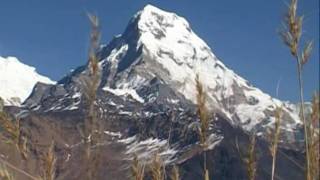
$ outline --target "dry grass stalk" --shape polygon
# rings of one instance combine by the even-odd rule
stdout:
[[[309,150],[309,143],[307,130],[308,124],[305,117],[304,103],[303,90],[303,86],[302,75],[303,65],[307,63],[313,48],[313,42],[311,41],[306,43],[305,47],[302,52],[300,56],[299,50],[301,34],[302,30],[303,16],[297,16],[297,6],[298,0],[291,0],[287,13],[284,20],[284,27],[280,34],[286,46],[288,46],[292,55],[295,59],[297,63],[298,76],[298,80],[300,93],[300,104],[301,118],[303,122],[304,126],[304,133],[306,153],[306,176],[308,180],[310,180],[310,164],[309,159],[310,161]]]
[[[270,140],[271,144],[270,149],[269,148],[272,158],[272,172],[271,179],[273,180],[275,176],[275,170],[276,162],[277,152],[280,135],[280,127],[282,115],[282,109],[283,108],[277,107],[275,111],[275,121],[274,126],[275,124],[274,131],[275,132],[270,133]]]
[[[199,130],[200,142],[203,147],[206,148],[207,132],[208,132],[209,124],[208,111],[206,105],[206,94],[202,83],[200,82],[199,75],[197,75],[196,78],[196,82],[197,100],[197,109],[200,120],[200,128]]]
[[[89,78],[84,82],[85,84],[85,91],[86,102],[88,106],[88,114],[86,120],[85,118],[83,134],[84,134],[84,141],[87,147],[86,153],[88,158],[90,157],[90,149],[91,145],[93,145],[97,143],[97,139],[95,139],[97,133],[96,133],[99,128],[98,127],[95,108],[96,96],[100,78],[100,72],[98,64],[98,60],[96,56],[97,51],[99,43],[100,36],[98,18],[95,16],[89,14],[88,16],[91,23],[92,29],[90,40],[89,58],[88,62],[89,68]]]
[[[100,70],[98,62],[98,59],[96,55],[99,47],[100,33],[99,22],[97,17],[93,15],[89,14],[88,15],[91,25],[90,43],[88,65],[88,69],[89,73],[88,78],[84,78],[83,82],[84,84],[84,88],[85,102],[88,108],[87,118],[85,118],[83,127],[77,126],[83,140],[85,148],[85,159],[87,166],[87,179],[97,179],[98,168],[100,165],[100,156],[101,154],[99,146],[96,146],[100,143],[102,135],[102,126],[99,122],[97,118],[96,107],[97,91],[99,86],[100,78]],[[94,151],[92,151],[92,147],[96,147]]]
[[[310,179],[314,180],[319,179],[320,175],[319,172],[320,152],[319,145],[320,147],[319,138],[320,133],[319,135],[320,130],[319,127],[320,119],[319,115],[320,111],[319,102],[319,93],[315,93],[313,97],[312,106],[311,123],[308,124],[309,147],[309,151],[310,175]]]
[[[247,169],[247,173],[249,178],[249,180],[254,180],[256,176],[256,169],[257,165],[255,149],[256,141],[256,136],[254,135],[253,134],[250,138],[250,143],[248,151],[248,157],[249,158],[245,159]]]
[[[14,180],[14,179],[13,175],[9,172],[6,166],[2,165],[0,165],[0,179],[3,180]]]
[[[207,147],[208,146],[206,142],[207,140],[207,136],[209,127],[209,123],[208,110],[206,106],[206,93],[204,89],[203,85],[200,81],[198,73],[195,80],[196,84],[197,98],[197,109],[200,120],[200,127],[198,133],[199,131],[200,140],[200,144],[203,150],[203,161],[204,175],[204,179],[210,178],[209,177],[209,173],[207,169],[206,151]]]
[[[6,166],[7,167],[8,167],[16,172],[21,174],[29,178],[30,179],[35,180],[39,180],[42,178],[36,177],[21,169],[20,169],[12,164],[5,160],[0,157],[0,162]]]
[[[242,154],[239,147],[238,140],[236,137],[236,146],[239,153],[241,159],[245,164],[246,169],[248,178],[250,180],[254,180],[256,176],[257,161],[256,158],[256,151],[255,147],[256,145],[256,138],[255,133],[252,133],[250,136],[250,143],[247,151],[246,154]]]
[[[143,180],[144,178],[144,167],[139,161],[138,157],[135,155],[133,159],[132,165],[131,169],[132,175],[134,178],[134,180]]]
[[[20,124],[19,120],[14,121],[4,112],[0,112],[0,124],[1,128],[10,141],[11,142],[16,145],[18,145],[20,136]]]
[[[208,169],[205,169],[204,178],[204,180],[209,180],[209,173]]]
[[[41,167],[45,168],[43,170],[43,177],[41,177],[45,180],[53,180],[55,179],[56,171],[56,163],[57,159],[55,155],[54,150],[55,145],[53,141],[52,142],[49,147],[48,152],[44,155],[43,160],[43,166]]]
[[[181,179],[180,176],[179,170],[178,166],[174,165],[171,172],[170,176],[171,180],[180,180]]]
[[[0,112],[0,129],[2,129],[4,134],[4,137],[6,137],[7,142],[12,144],[15,145],[16,148],[20,154],[23,159],[26,160],[27,158],[27,138],[21,134],[21,126],[20,121],[19,119],[15,120],[11,120],[11,118],[4,112]]]
[[[299,41],[300,41],[302,29],[303,16],[298,16],[297,13],[297,0],[291,0],[291,2],[289,6],[288,11],[285,17],[284,24],[284,29],[280,34],[282,38],[284,43],[289,47],[292,55],[296,57],[298,56]]]
[[[164,180],[165,171],[164,173],[163,171],[163,167],[164,163],[159,155],[160,154],[156,154],[154,157],[152,162],[151,165],[150,170],[151,168],[151,174],[152,180]]]

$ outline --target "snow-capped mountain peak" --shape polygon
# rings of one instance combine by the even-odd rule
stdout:
[[[190,27],[189,23],[182,17],[180,17],[174,13],[167,12],[160,9],[151,5],[147,5],[143,10],[138,13],[137,17],[139,17],[138,24],[138,28],[140,31],[139,45],[142,44],[147,52],[157,56],[162,56],[160,55],[168,56],[172,55],[174,59],[178,61],[177,63],[189,63],[189,67],[193,61],[199,59],[204,59],[210,56],[214,59],[214,55],[212,54],[210,49],[205,42],[194,33]]]
[[[102,75],[100,90],[109,95],[120,97],[127,103],[136,102],[143,106],[155,103],[187,105],[196,103],[195,77],[197,73],[207,92],[207,99],[210,109],[227,118],[234,126],[239,126],[248,131],[263,132],[274,124],[274,112],[277,106],[282,106],[284,110],[284,128],[291,132],[301,123],[298,114],[290,105],[274,98],[249,84],[248,82],[226,66],[216,57],[208,45],[192,31],[190,24],[182,17],[170,12],[165,11],[148,4],[131,19],[123,34],[116,36],[107,46],[102,46],[99,55]],[[86,67],[82,66],[59,82],[61,86],[54,88],[58,97],[53,97],[51,106],[43,107],[44,111],[71,109],[80,107],[79,98],[71,98],[81,90],[81,78],[86,75]],[[61,92],[68,92],[68,95],[61,97]],[[50,90],[50,95],[55,93]],[[35,100],[31,104],[39,101]]]
[[[168,33],[173,33],[171,32],[167,32],[167,30],[175,30],[180,32],[178,33],[182,33],[186,34],[185,30],[190,31],[189,23],[182,17],[177,16],[175,13],[167,12],[156,7],[151,5],[147,5],[140,11],[135,15],[135,18],[139,17],[138,28],[139,28],[141,32],[148,32],[153,33],[153,34],[156,38],[160,39]]]
[[[34,86],[37,82],[41,82],[49,84],[54,84],[55,82],[46,77],[41,75],[37,73],[34,67],[26,65],[21,62],[15,57],[0,57],[0,96],[4,101],[5,105],[12,105],[19,106],[30,94]]]
[[[295,113],[291,112],[295,110],[289,108],[289,105],[274,98],[249,84],[248,81],[238,75],[223,64],[213,53],[209,46],[199,37],[193,32],[189,23],[183,18],[174,13],[167,12],[151,5],[147,5],[133,17],[124,33],[118,37],[106,47],[108,51],[102,61],[107,60],[111,65],[107,86],[113,86],[117,89],[134,89],[138,95],[142,87],[148,84],[152,79],[156,77],[189,100],[194,103],[196,103],[195,78],[198,73],[208,93],[208,103],[210,107],[232,120],[234,124],[239,125],[248,130],[257,129],[265,129],[264,126],[271,125],[274,121],[274,111],[277,106],[284,106],[285,117],[288,121],[287,127],[294,127],[300,123],[299,116]]]

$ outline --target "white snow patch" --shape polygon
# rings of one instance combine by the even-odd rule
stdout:
[[[123,115],[127,115],[131,116],[133,113],[132,112],[124,111],[119,111],[119,114]]]
[[[73,94],[72,98],[75,98],[73,99],[81,97],[81,93],[79,92],[75,92],[77,93]]]
[[[129,95],[134,99],[141,103],[144,103],[144,99],[138,95],[136,91],[133,89],[113,89],[108,87],[104,87],[103,90],[110,92],[115,95],[120,96],[125,96]]]
[[[129,144],[135,141],[136,140],[136,136],[131,136],[133,137],[130,137],[123,139],[118,140],[119,143],[128,144]]]
[[[238,106],[237,104],[236,111],[237,115],[239,118],[241,123],[243,124],[242,127],[247,130],[251,130],[254,126],[266,118],[265,114],[263,113],[264,109],[264,107],[262,106],[251,106],[247,104],[239,104]]]
[[[108,100],[108,104],[112,106],[117,106],[116,102],[115,104],[111,99],[109,102]]]
[[[119,132],[118,132],[104,131],[104,133],[110,136],[120,138],[122,137],[122,134]]]
[[[126,154],[130,156],[137,155],[140,160],[145,161],[150,161],[153,157],[157,151],[162,158],[165,163],[169,163],[173,161],[174,157],[177,152],[177,150],[169,148],[168,145],[167,140],[163,140],[155,138],[149,138],[145,140],[139,141],[137,140],[135,136],[122,140],[117,141],[128,145],[127,146]]]

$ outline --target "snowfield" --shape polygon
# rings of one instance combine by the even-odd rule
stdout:
[[[55,82],[48,78],[37,73],[34,67],[26,65],[21,62],[15,57],[0,57],[0,96],[4,101],[5,105],[12,105],[19,106],[30,94],[34,86],[38,82],[49,84],[55,84]]]

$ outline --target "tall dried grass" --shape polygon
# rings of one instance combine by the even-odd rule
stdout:
[[[0,166],[0,171],[1,171],[8,173],[12,176],[12,173],[6,168],[10,168],[10,169],[15,171],[16,172],[21,174],[30,179],[35,180],[43,180],[39,177],[36,177],[21,169],[17,167],[0,157],[0,161],[3,166]]]
[[[28,154],[27,139],[22,133],[21,128],[21,124],[19,119],[13,119],[2,109],[0,112],[0,134],[1,140],[8,144],[10,144],[14,145],[14,150],[18,150],[17,151],[23,160],[27,160]],[[19,173],[30,179],[37,180],[39,180],[39,177],[36,177],[21,169],[7,161],[4,158],[0,157],[0,161],[2,165],[0,167],[0,179],[14,179],[11,172],[6,168],[9,168],[15,172]],[[1,107],[3,104],[0,105]]]
[[[320,130],[319,126],[320,124],[320,117],[319,112],[320,114],[319,99],[319,92],[318,92],[313,95],[312,105],[312,109],[311,118],[310,116],[311,121],[308,125],[308,130],[309,144],[309,153],[310,173],[310,179],[314,180],[318,179],[319,180],[320,176],[319,172],[320,166],[319,161],[320,163],[320,150],[319,146],[320,146],[319,140],[320,140],[319,134]]]
[[[98,145],[101,141],[102,135],[102,126],[99,121],[97,117],[96,104],[97,95],[97,91],[99,86],[101,72],[98,63],[97,52],[99,47],[100,39],[100,29],[98,17],[93,15],[87,14],[91,24],[90,45],[89,49],[88,68],[88,77],[84,77],[82,81],[84,85],[84,100],[87,107],[87,113],[83,126],[77,126],[80,134],[82,138],[84,145],[85,159],[87,167],[86,171],[88,180],[97,179],[97,175],[100,164],[101,155],[100,148]],[[94,146],[94,151],[92,150]]]
[[[237,137],[236,140],[236,146],[239,153],[240,157],[242,161],[245,165],[247,173],[248,179],[250,180],[254,180],[256,177],[257,164],[256,155],[256,138],[255,133],[252,133],[250,136],[250,143],[246,153],[244,155],[241,151],[239,145]]]
[[[164,180],[165,174],[164,169],[163,167],[164,163],[159,154],[157,152],[154,156],[154,157],[150,166],[151,172],[151,174],[152,180]]]
[[[27,150],[28,152],[27,145],[27,139],[21,132],[21,127],[20,120],[18,119],[14,120],[8,116],[6,112],[0,112],[0,129],[2,129],[2,133],[8,143],[13,144],[16,148],[20,154],[23,159],[26,160],[27,158]]]
[[[203,85],[200,81],[199,76],[197,73],[195,80],[196,84],[197,100],[197,112],[199,116],[200,120],[200,127],[198,132],[200,137],[200,144],[202,148],[203,152],[203,162],[204,174],[204,178],[205,180],[209,180],[209,172],[207,168],[206,149],[207,151],[207,140],[209,125],[209,119],[208,110],[206,104],[206,93],[204,89]]]
[[[301,113],[300,113],[304,126],[304,133],[306,153],[306,179],[311,180],[311,176],[310,157],[308,129],[308,122],[306,121],[305,112],[303,90],[304,92],[303,86],[303,82],[302,75],[303,67],[308,61],[310,57],[313,47],[313,41],[309,41],[305,43],[304,47],[300,53],[300,46],[302,46],[300,40],[301,40],[303,20],[303,16],[297,15],[298,0],[292,0],[288,8],[288,11],[284,19],[283,25],[283,29],[279,32],[285,45],[289,47],[291,55],[293,56],[295,60],[297,65],[299,90],[300,92],[299,97],[300,95],[300,109]]]
[[[280,129],[282,114],[282,108],[278,107],[277,107],[275,111],[275,121],[274,126],[275,124],[274,130],[273,132],[269,132],[269,141],[271,142],[271,146],[269,148],[272,158],[272,170],[271,179],[274,180],[275,174],[276,161],[278,146],[279,141],[280,137]]]
[[[47,154],[46,152],[42,159],[43,161],[43,167],[42,165],[43,170],[43,174],[42,179],[45,180],[54,180],[56,175],[56,163],[57,159],[55,155],[54,150],[55,145],[53,141],[52,140],[51,146],[50,144]]]
[[[180,179],[180,174],[178,166],[174,165],[171,172],[170,176],[171,180],[180,180],[181,178]]]
[[[86,147],[86,152],[89,159],[90,153],[91,146],[97,143],[98,139],[99,132],[98,130],[99,128],[97,120],[95,107],[96,99],[96,95],[100,79],[100,70],[98,64],[98,60],[96,55],[98,48],[100,36],[99,26],[99,22],[97,17],[89,14],[88,16],[90,21],[92,30],[91,31],[90,41],[89,56],[88,64],[89,70],[89,78],[84,81],[85,87],[84,91],[86,103],[88,107],[88,114],[84,122],[84,128],[83,132],[84,136],[84,140]]]
[[[0,179],[3,180],[14,180],[14,176],[9,172],[6,166],[2,165],[0,165]]]
[[[137,155],[135,155],[132,162],[131,172],[134,179],[135,180],[143,180],[144,178],[144,165],[141,164],[139,160]]]

